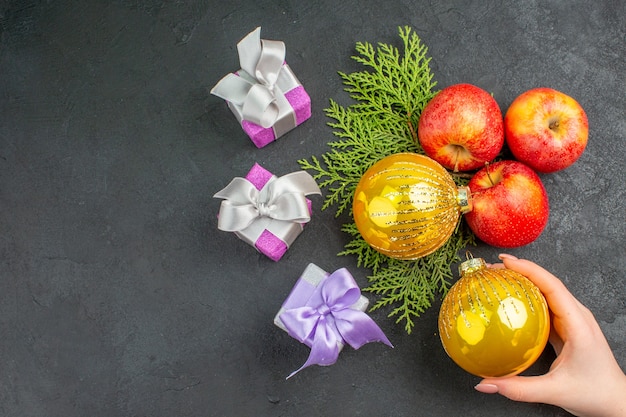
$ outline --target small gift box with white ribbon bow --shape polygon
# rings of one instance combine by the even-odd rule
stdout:
[[[311,262],[306,268],[275,317],[274,324],[287,332],[292,337],[311,348],[308,359],[299,369],[290,374],[289,378],[308,366],[315,364],[325,366],[334,364],[345,343],[356,349],[370,342],[381,342],[393,348],[393,346],[379,327],[365,312],[369,304],[368,299],[362,295],[356,281],[345,267],[330,274]]]
[[[285,61],[286,48],[282,41],[266,40],[260,38],[260,27],[250,33],[237,44],[241,69],[235,73],[228,74],[217,83],[211,91],[212,94],[224,99],[246,133],[258,148],[263,147],[285,134],[311,117],[311,99],[293,72]]]
[[[218,217],[218,229],[231,232],[274,261],[280,260],[290,246],[303,230],[304,225],[311,220],[311,201],[305,197],[312,194],[321,194],[319,187],[311,175],[304,171],[297,171],[278,178],[256,162],[245,178],[236,177],[223,189],[216,193],[214,197],[224,199],[221,204]]]

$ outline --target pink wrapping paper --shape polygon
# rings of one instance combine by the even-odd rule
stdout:
[[[296,124],[295,128],[311,117],[311,101],[309,95],[301,85],[285,93],[285,97],[292,107],[295,112],[296,120]],[[261,148],[278,139],[273,128],[264,128],[254,123],[242,119],[241,123],[243,131],[248,135],[257,148]],[[237,111],[230,102],[229,107],[237,117]]]

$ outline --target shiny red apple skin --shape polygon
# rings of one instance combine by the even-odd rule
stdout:
[[[588,139],[588,119],[582,106],[573,98],[559,91],[549,88],[541,87],[529,90],[518,96],[511,104],[507,111],[504,119],[505,139],[508,146],[515,158],[541,173],[551,173],[567,168],[580,158],[586,147]]]
[[[492,161],[500,152],[504,144],[504,136],[503,117],[499,106],[490,93],[472,84],[463,83],[449,86],[440,91],[427,104],[422,111],[418,124],[418,136],[419,142],[427,156],[435,160],[448,169],[455,171],[472,171],[484,166],[486,162]]]
[[[471,179],[468,185],[471,191],[473,203],[473,210],[464,216],[470,228],[478,238],[489,245],[502,248],[512,248],[529,244],[538,238],[547,225],[549,216],[549,202],[547,193],[541,179],[535,171],[521,162],[512,160],[503,160],[487,166],[477,172]]]

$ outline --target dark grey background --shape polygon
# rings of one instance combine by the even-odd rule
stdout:
[[[0,416],[491,416],[568,415],[555,407],[517,403],[473,391],[478,379],[460,370],[444,355],[436,329],[437,304],[419,319],[410,336],[381,309],[371,314],[396,347],[370,343],[357,352],[347,347],[333,367],[311,367],[287,382],[284,377],[303,363],[309,350],[275,327],[271,321],[294,282],[310,261],[329,271],[347,266],[362,287],[369,272],[356,267],[355,259],[336,256],[349,238],[339,230],[346,218],[335,218],[333,209],[320,212],[322,197],[313,197],[315,216],[281,262],[274,263],[234,236],[216,229],[219,201],[211,195],[258,162],[279,176],[300,168],[295,161],[328,151],[327,142],[334,139],[323,112],[331,97],[349,105],[337,72],[362,69],[351,59],[356,41],[400,44],[397,26],[410,25],[428,47],[438,88],[461,82],[473,83],[493,93],[503,111],[519,93],[539,85],[555,88],[574,96],[587,111],[590,127],[589,146],[580,160],[566,171],[542,176],[551,201],[551,216],[546,230],[535,243],[509,252],[534,260],[557,274],[595,313],[620,363],[626,366],[626,263],[624,186],[626,131],[626,4],[622,1],[465,1],[351,0],[166,1],[4,0],[0,9]],[[222,101],[208,91],[225,73],[239,69],[235,43],[258,25],[264,38],[285,41],[288,61],[312,98],[313,116],[308,122],[263,149],[254,148]],[[472,252],[492,262],[499,251],[480,244]],[[553,357],[547,352],[533,369],[544,372]]]

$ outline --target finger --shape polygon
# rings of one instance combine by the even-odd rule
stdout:
[[[552,346],[557,356],[560,355],[564,345],[564,341],[563,340],[553,327],[552,328],[549,337],[549,342]]]
[[[561,393],[555,392],[555,387],[559,386],[553,382],[550,375],[546,375],[525,377],[517,376],[505,378],[487,378],[482,380],[475,388],[477,391],[487,393],[498,393],[503,396],[515,401],[552,404],[556,406]]]
[[[506,268],[513,270],[522,274],[535,283],[544,295],[553,313],[559,316],[563,316],[571,313],[573,309],[577,310],[580,304],[564,285],[561,280],[540,266],[530,261],[516,258],[509,255],[500,255],[500,256]]]
[[[586,313],[587,309],[575,298],[562,282],[561,280],[540,266],[530,261],[501,255],[502,260],[507,268],[520,273],[536,284],[543,294],[552,313],[552,325],[563,341],[576,339],[583,342],[588,333],[584,330],[589,325],[593,326],[595,323],[589,320]]]

